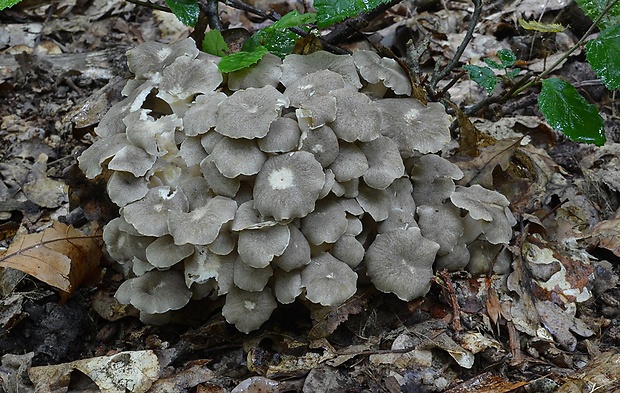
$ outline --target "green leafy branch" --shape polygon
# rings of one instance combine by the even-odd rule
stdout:
[[[474,113],[490,102],[504,102],[536,84],[541,84],[542,88],[538,98],[539,108],[550,125],[574,141],[585,143],[592,143],[599,146],[605,143],[604,122],[596,107],[588,102],[573,85],[558,78],[544,79],[575,51],[582,46],[596,27],[602,30],[597,37],[586,43],[586,56],[589,63],[608,89],[613,90],[620,87],[620,0],[577,0],[578,4],[593,21],[592,25],[575,45],[547,69],[536,76],[529,72],[513,84],[513,88],[508,90],[498,98],[492,98],[471,108],[468,114]],[[489,67],[469,65],[463,67],[470,75],[471,79],[482,86],[491,95],[499,79],[491,69],[504,69],[508,79],[512,82],[520,71],[518,68],[510,69],[515,63],[516,57],[510,50],[499,50],[498,54],[501,64],[485,58],[484,61]]]

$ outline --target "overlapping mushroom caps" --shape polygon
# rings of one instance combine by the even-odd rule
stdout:
[[[343,303],[356,292],[358,277],[368,276],[377,288],[407,301],[427,293],[434,266],[457,270],[469,262],[470,251],[479,260],[484,246],[509,242],[514,221],[503,195],[478,186],[458,187],[453,183],[463,175],[457,167],[437,154],[450,140],[450,118],[439,103],[423,104],[409,96],[409,79],[396,63],[362,50],[351,56],[321,52],[288,56],[283,60],[269,54],[253,67],[224,76],[216,69],[218,59],[198,52],[191,38],[172,45],[146,43],[128,52],[130,69],[135,75],[122,92],[127,98],[112,107],[96,130],[99,139],[79,157],[79,165],[90,179],[109,171],[108,194],[120,208],[120,217],[110,222],[103,233],[109,255],[118,262],[127,278],[116,295],[118,300],[138,308],[143,322],[161,323],[192,299],[225,296],[224,318],[244,333],[260,328],[279,303],[287,304],[302,295],[309,301],[333,308]]]

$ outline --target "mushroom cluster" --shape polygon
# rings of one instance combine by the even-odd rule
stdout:
[[[218,72],[217,58],[198,51],[192,39],[173,44],[145,43],[128,52],[129,69],[136,75],[123,89],[125,99],[112,107],[95,130],[99,138],[79,158],[80,167],[90,179],[105,173],[109,198],[120,207],[120,216],[105,226],[104,239],[109,256],[120,263],[127,278],[115,294],[120,302],[136,306],[144,323],[166,323],[172,311],[184,307],[191,299],[226,296],[222,313],[227,321],[246,333],[260,327],[280,303],[291,303],[299,296],[324,306],[339,306],[357,291],[358,276],[366,275],[378,289],[407,301],[424,295],[429,289],[434,266],[459,270],[470,261],[470,248],[508,243],[515,222],[504,195],[478,186],[465,187],[454,184],[463,175],[457,166],[436,154],[450,141],[450,119],[440,103],[423,104],[410,96],[410,81],[396,62],[364,50],[350,55],[336,55],[321,51],[307,55],[290,55],[283,59],[268,54],[253,67],[225,75]]]

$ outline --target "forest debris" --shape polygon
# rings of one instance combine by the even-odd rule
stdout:
[[[52,227],[48,228],[41,232],[30,234],[18,234],[9,248],[0,255],[0,267],[8,267],[19,270],[36,278],[64,292],[66,296],[70,295],[77,287],[94,273],[98,266],[102,253],[99,240],[101,236],[95,233],[96,227],[91,228],[93,235],[86,235],[73,227],[59,222],[54,222]]]
[[[570,380],[560,387],[557,393],[570,393],[587,392],[608,393],[617,392],[620,387],[620,354],[610,351],[601,354],[593,359],[587,366],[570,376]]]
[[[339,325],[347,320],[350,315],[358,314],[366,309],[368,300],[368,293],[360,295],[355,295],[340,305],[335,307],[313,307],[314,309],[311,314],[311,316],[316,323],[309,332],[309,339],[314,340],[326,337],[333,333]]]
[[[501,376],[495,375],[489,372],[481,374],[450,389],[445,391],[445,393],[468,393],[474,391],[477,393],[507,393],[516,391],[520,387],[527,385],[527,382],[512,382]]]
[[[620,257],[620,210],[617,210],[615,218],[608,220],[602,221],[595,225],[590,231],[591,240],[589,245],[606,249],[610,251],[616,256]]]
[[[28,374],[35,387],[35,391],[65,391],[69,386],[72,370],[78,370],[87,376],[105,393],[124,393],[128,391],[136,393],[143,393],[149,390],[154,381],[158,378],[160,371],[159,361],[155,353],[151,350],[141,351],[121,352],[111,356],[98,357],[55,365],[37,367],[33,367],[28,370]]]

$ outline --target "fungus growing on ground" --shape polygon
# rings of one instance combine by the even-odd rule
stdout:
[[[78,160],[88,179],[109,174],[108,194],[120,208],[120,217],[109,222],[102,233],[107,250],[127,279],[116,292],[118,301],[136,306],[144,323],[167,323],[172,313],[194,299],[226,297],[222,315],[244,333],[259,329],[279,303],[292,304],[298,297],[328,307],[338,307],[357,292],[358,278],[406,301],[426,295],[434,268],[484,270],[488,252],[510,241],[514,220],[503,195],[478,186],[456,187],[454,182],[463,176],[458,167],[437,154],[450,142],[450,118],[440,103],[423,104],[412,98],[384,98],[383,94],[408,96],[411,85],[396,63],[363,50],[352,55],[336,55],[321,51],[306,55],[291,55],[282,60],[269,54],[249,68],[222,76],[217,69],[218,58],[198,52],[191,38],[172,45],[146,43],[128,52],[130,69],[137,75],[121,91],[126,98],[112,107],[96,130],[99,138]]]

